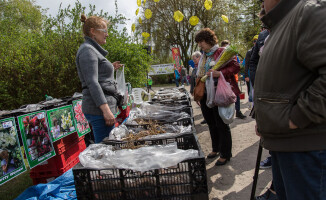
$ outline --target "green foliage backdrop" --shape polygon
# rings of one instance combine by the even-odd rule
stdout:
[[[36,103],[45,99],[45,94],[58,98],[73,95],[74,92],[81,92],[81,87],[76,68],[75,57],[77,51],[80,45],[84,41],[81,29],[80,15],[85,12],[85,8],[78,0],[73,7],[68,7],[64,9],[60,8],[56,17],[47,17],[44,12],[31,0],[0,0],[0,100],[0,110],[9,110],[17,108],[25,104]],[[124,33],[126,30],[118,32],[117,25],[124,23],[126,19],[120,15],[110,16],[102,11],[95,13],[95,6],[90,6],[90,12],[85,14],[88,16],[93,15],[101,16],[107,19],[111,22],[109,28],[109,37],[106,45],[102,46],[109,52],[107,59],[113,62],[118,60],[125,64],[126,81],[131,83],[133,87],[143,86],[146,81],[146,73],[150,65],[151,57],[147,55],[143,45],[132,43],[130,38]]]

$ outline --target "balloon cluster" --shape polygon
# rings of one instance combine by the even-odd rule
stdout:
[[[179,22],[183,21],[184,17],[185,17],[183,13],[179,10],[177,10],[176,12],[175,10],[173,17],[175,21]],[[190,25],[195,26],[199,23],[199,18],[196,16],[191,16],[189,19],[189,21]],[[211,10],[213,5],[213,4],[212,0],[205,0],[204,5],[205,9],[207,10]],[[146,9],[144,13],[146,19],[148,19],[152,18],[153,13],[152,12],[150,9]],[[146,32],[143,32],[142,35],[144,38],[143,42],[146,43],[147,43],[148,39],[149,36],[150,38],[150,34]],[[221,17],[225,23],[228,23],[229,21],[228,17],[224,15],[221,16]],[[134,33],[136,29],[136,26],[134,22],[131,27],[131,29]],[[142,3],[142,0],[137,0],[137,3],[138,7],[140,7]],[[140,16],[138,20],[139,24],[142,24],[142,19]],[[138,8],[137,9],[135,12],[136,16],[137,16],[139,12],[139,8]],[[146,1],[147,0],[143,0],[143,5],[145,5]],[[158,2],[161,0],[153,0],[154,2]]]

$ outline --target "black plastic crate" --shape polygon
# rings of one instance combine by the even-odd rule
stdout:
[[[150,141],[137,141],[138,146],[139,145],[149,144],[147,145],[168,144],[176,141],[179,149],[195,149],[199,150],[200,157],[195,159],[191,159],[181,162],[174,166],[168,168],[152,170],[143,173],[124,169],[107,169],[97,170],[84,168],[79,163],[73,168],[77,197],[80,200],[97,199],[128,200],[153,200],[173,199],[177,200],[181,199],[188,200],[208,200],[207,174],[206,173],[205,158],[203,153],[200,149],[196,135],[186,135],[172,139],[162,139]],[[113,145],[117,148],[121,148],[125,144],[122,143]]]

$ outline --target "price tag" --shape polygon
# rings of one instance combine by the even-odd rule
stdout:
[[[11,128],[13,126],[12,121],[7,121],[9,122],[3,122],[2,124],[3,128],[7,129],[5,128]]]
[[[39,113],[37,116],[38,119],[43,119],[45,117],[44,113]]]

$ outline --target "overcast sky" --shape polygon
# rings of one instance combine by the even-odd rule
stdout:
[[[136,20],[135,12],[138,7],[137,4],[137,0],[117,0],[118,8],[118,13],[124,15],[128,20],[126,21],[128,25],[125,25],[128,30],[128,34],[130,35],[131,31],[131,24],[135,22]],[[57,13],[61,2],[62,4],[62,8],[66,8],[69,5],[74,6],[75,1],[77,0],[36,0],[36,4],[40,6],[45,9],[48,8],[47,15],[55,16]],[[104,12],[108,12],[110,16],[115,14],[115,5],[114,0],[79,0],[84,7],[86,7],[86,13],[87,13],[89,5],[90,4],[95,5],[97,11],[103,10]],[[118,27],[121,28],[122,30],[122,27]]]

